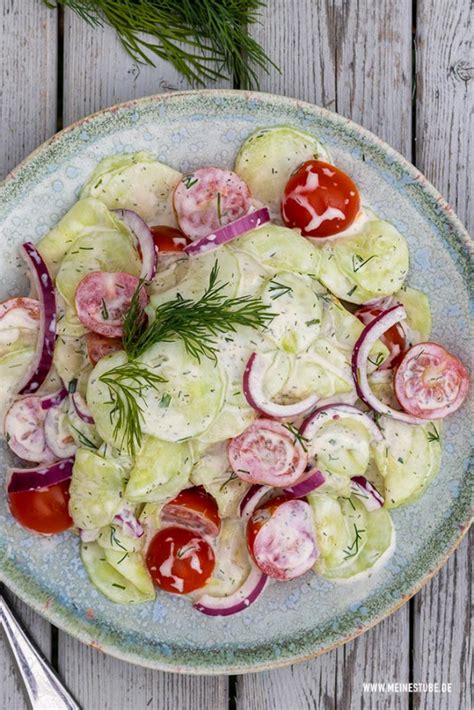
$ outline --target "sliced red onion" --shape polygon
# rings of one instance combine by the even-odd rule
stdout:
[[[336,421],[342,418],[350,418],[361,422],[369,431],[374,441],[379,442],[383,441],[384,437],[381,431],[375,422],[365,413],[361,411],[356,407],[348,404],[332,404],[319,408],[304,420],[300,428],[300,433],[309,440],[312,440],[320,428],[329,421]]]
[[[121,525],[131,536],[140,538],[144,534],[144,530],[141,524],[137,519],[132,509],[125,504],[118,514],[115,515],[113,522]]]
[[[253,564],[251,572],[241,587],[235,592],[229,596],[225,597],[215,597],[205,594],[193,605],[195,609],[206,615],[215,616],[228,616],[237,613],[246,609],[256,600],[263,591],[268,581],[268,577],[264,574]]]
[[[384,503],[384,498],[370,482],[363,476],[356,476],[351,478],[351,491],[360,498],[366,509],[370,512],[383,507]]]
[[[142,267],[140,277],[148,281],[152,279],[156,272],[157,264],[157,249],[154,242],[152,234],[148,226],[136,212],[126,209],[120,209],[113,211],[125,224],[135,236],[139,244],[142,258]]]
[[[95,421],[83,397],[79,393],[75,392],[70,396],[72,403],[73,407],[77,415],[81,420],[87,424],[94,425]]]
[[[368,358],[371,350],[377,340],[389,329],[406,318],[405,308],[401,305],[396,305],[379,315],[365,327],[355,344],[352,355],[352,373],[358,396],[370,407],[377,412],[392,417],[397,420],[410,424],[426,424],[426,420],[394,409],[377,398],[373,392],[368,381]]]
[[[31,280],[37,294],[40,306],[40,315],[38,337],[34,356],[27,370],[17,386],[17,391],[21,394],[30,394],[37,391],[46,378],[52,365],[56,332],[56,300],[54,286],[46,265],[33,244],[28,242],[21,246],[20,252],[30,269]]]
[[[314,468],[308,472],[307,478],[291,487],[285,489],[285,491],[291,494],[297,498],[304,497],[321,486],[326,482],[326,477],[323,472],[318,469]]]
[[[247,401],[253,408],[261,414],[269,416],[273,418],[286,418],[295,417],[303,414],[315,407],[320,398],[318,394],[313,394],[298,402],[292,404],[286,405],[279,404],[272,401],[266,396],[263,390],[263,384],[266,367],[265,362],[263,357],[254,351],[250,357],[245,368],[243,376],[243,391]]]
[[[265,496],[272,490],[273,490],[271,486],[266,486],[258,484],[253,484],[241,500],[239,507],[239,516],[247,521],[251,516],[258,505]]]
[[[7,489],[8,493],[12,493],[43,489],[70,479],[72,474],[74,458],[70,458],[45,466],[41,466],[29,469],[9,468],[7,472]]]
[[[188,255],[198,255],[214,249],[252,230],[257,228],[270,221],[270,215],[268,209],[264,207],[247,214],[221,228],[214,233],[202,238],[196,240],[186,246],[184,250]]]
[[[43,410],[47,410],[58,405],[66,398],[68,393],[64,387],[57,392],[53,394],[46,395],[40,398],[40,405]]]
[[[77,445],[73,437],[67,424],[67,415],[63,408],[58,405],[48,410],[44,423],[44,432],[46,444],[51,452],[59,459],[66,459],[75,455],[77,449]]]
[[[79,533],[81,541],[85,543],[90,543],[96,541],[98,538],[100,533],[100,529],[79,529]]]

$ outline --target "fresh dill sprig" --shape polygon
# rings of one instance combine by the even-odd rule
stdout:
[[[189,81],[203,86],[210,81],[235,77],[239,89],[258,87],[258,70],[268,71],[270,66],[277,68],[269,58],[260,44],[248,32],[248,27],[259,21],[261,9],[266,5],[262,0],[166,0],[69,0],[43,0],[50,9],[59,6],[68,7],[92,26],[110,25],[115,29],[123,46],[135,61],[155,66],[156,59],[162,59],[169,62]]]
[[[263,328],[271,321],[275,314],[260,299],[248,296],[227,299],[223,291],[227,284],[218,282],[219,267],[217,261],[212,268],[207,289],[199,300],[184,299],[179,294],[175,299],[165,302],[156,308],[153,321],[146,327],[137,325],[140,321],[139,290],[143,285],[139,286],[132,300],[130,309],[125,318],[123,343],[130,359],[136,359],[157,342],[168,342],[176,338],[181,339],[188,354],[200,361],[201,356],[216,360],[217,345],[215,339],[217,335],[229,332],[236,332],[236,325],[247,326],[253,328]]]
[[[143,408],[140,402],[144,403],[144,395],[148,387],[157,390],[157,384],[165,382],[166,380],[139,363],[131,361],[115,367],[100,376],[99,380],[107,386],[110,398],[109,403],[113,405],[110,411],[110,419],[114,426],[113,436],[116,441],[122,431],[122,437],[118,448],[122,448],[126,444],[127,451],[134,457],[142,442],[142,436]]]
[[[432,422],[431,424],[433,431],[427,431],[427,438],[429,443],[438,442],[440,442],[440,434],[438,430],[435,425]]]
[[[269,282],[270,299],[275,300],[286,294],[291,293],[293,289],[291,287],[281,283],[273,279],[272,278]]]
[[[353,272],[356,273],[362,268],[369,262],[376,257],[376,255],[372,255],[368,257],[365,261],[364,258],[357,254],[352,256],[352,264]]]
[[[71,428],[76,432],[77,436],[82,447],[86,448],[90,448],[92,450],[97,450],[99,447],[73,424],[70,424]]]
[[[344,560],[346,560],[356,556],[359,551],[359,543],[362,538],[361,533],[365,533],[365,529],[359,529],[354,522],[355,537],[351,545],[347,547],[347,548],[343,550],[344,556],[345,554]]]
[[[305,452],[307,452],[307,444],[309,443],[309,439],[302,434],[294,425],[293,423],[289,422],[282,425],[293,435],[296,444],[297,441],[302,447]]]

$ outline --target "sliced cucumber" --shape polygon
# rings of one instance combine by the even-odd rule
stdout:
[[[97,542],[81,544],[81,559],[92,583],[97,589],[109,599],[114,602],[120,604],[140,603],[154,599],[156,593],[145,593],[138,588],[122,574],[115,569],[106,559],[106,551],[101,548]]]
[[[138,552],[143,549],[144,536],[138,537],[129,535],[124,531],[123,527],[112,523],[100,529],[99,535],[97,539],[98,544],[104,549],[112,550],[120,553],[131,552]]]
[[[277,272],[267,282],[261,293],[261,300],[276,314],[265,330],[265,336],[271,340],[277,347],[288,353],[296,354],[305,351],[318,336],[322,317],[322,308],[319,296],[313,288],[314,282],[310,277],[293,274],[289,272]]]
[[[140,275],[141,261],[130,234],[123,224],[116,220],[115,229],[100,230],[92,231],[76,240],[63,259],[56,278],[56,285],[64,299],[69,306],[74,307],[74,299],[77,287],[82,278],[89,273],[97,271],[116,272],[126,272],[136,276]]]
[[[313,275],[318,278],[320,270],[321,255],[319,250],[294,230],[272,224],[267,224],[232,241],[232,249],[249,254],[272,273],[279,271],[289,271],[297,273]]]
[[[155,591],[153,582],[144,561],[144,556],[140,553],[119,551],[108,548],[104,550],[105,554],[105,558],[108,564],[144,595],[146,599],[151,600],[155,598]]]
[[[141,151],[136,153],[113,155],[102,160],[98,165],[82,189],[81,197],[91,196],[101,201],[110,209],[129,209],[138,213],[144,221],[151,225],[162,225],[177,226],[172,201],[174,189],[182,177],[181,173],[164,164],[159,162],[146,152]]]
[[[227,447],[225,443],[219,443],[200,450],[199,455],[194,456],[197,460],[192,469],[191,480],[194,485],[202,485],[216,500],[221,518],[238,517],[238,507],[242,498],[250,486],[234,475],[230,469],[227,453]]]
[[[235,519],[223,521],[221,531],[217,540],[216,553],[216,564],[212,576],[204,588],[199,592],[215,597],[226,597],[238,590],[250,574],[251,566],[245,538],[245,529],[242,521]]]
[[[248,185],[254,198],[262,202],[269,207],[274,216],[280,217],[280,205],[285,186],[292,172],[304,162],[311,159],[330,160],[328,153],[320,142],[313,136],[305,131],[286,126],[279,126],[260,129],[250,135],[243,144],[237,156],[234,167],[235,171]]]
[[[112,521],[122,502],[124,488],[123,473],[123,468],[112,460],[107,460],[89,450],[80,447],[76,453],[69,493],[70,495],[69,509],[75,525],[82,529],[94,529],[103,527]]]
[[[422,292],[404,285],[401,290],[395,294],[395,299],[404,305],[407,313],[407,323],[410,330],[409,335],[410,345],[429,340],[432,324],[431,311],[428,297]]]
[[[125,493],[127,499],[133,502],[161,502],[172,498],[187,484],[192,466],[190,451],[187,443],[178,443],[160,440],[152,436],[147,436],[140,451],[137,455],[128,481]]]
[[[379,297],[393,294],[400,289],[407,275],[409,264],[409,257],[406,239],[389,223],[378,219],[365,222],[358,233],[328,241],[321,247],[322,259],[320,277],[324,285],[339,298],[354,303],[362,303]]]
[[[375,453],[375,459],[380,472],[384,478],[385,492],[385,508],[394,508],[413,502],[419,498],[429,484],[439,471],[441,462],[441,422],[428,422],[423,425],[410,425],[385,416],[380,418],[379,425],[385,435],[385,446]]]
[[[68,251],[72,249],[78,239],[88,236],[93,238],[98,235],[110,233],[116,234],[118,228],[125,231],[125,227],[119,227],[117,220],[102,202],[92,198],[88,198],[77,201],[55,227],[36,244],[37,248],[47,266],[52,278],[57,275],[62,261]]]
[[[322,398],[327,398],[339,393],[351,392],[354,388],[350,364],[346,353],[335,347],[325,339],[319,338],[308,350],[295,357],[291,373],[280,394],[280,399],[285,397],[292,401],[296,401],[316,392]]]
[[[87,347],[85,337],[78,337],[61,335],[56,340],[53,358],[54,365],[64,383],[68,388],[72,381],[77,381],[75,389],[84,395],[87,387],[87,383],[92,370],[92,366],[87,353]]]
[[[315,458],[318,466],[321,466],[323,470],[340,476],[351,477],[364,474],[368,466],[370,455],[370,446],[371,436],[366,427],[361,423],[342,415],[340,419],[327,421],[318,431],[316,436],[307,446],[309,455]]]
[[[3,423],[4,415],[11,401],[12,394],[16,385],[24,375],[32,360],[34,353],[34,348],[26,348],[18,350],[14,349],[0,357],[0,428],[3,428]]]

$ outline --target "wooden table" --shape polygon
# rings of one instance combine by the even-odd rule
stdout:
[[[270,0],[261,25],[254,32],[283,71],[260,77],[262,90],[306,99],[351,118],[370,129],[415,163],[447,198],[467,227],[472,218],[472,83],[474,68],[468,0]],[[409,603],[359,639],[317,659],[282,670],[235,677],[188,677],[147,670],[114,660],[60,632],[11,595],[7,594],[25,625],[85,710],[167,709],[172,710],[279,710],[385,708],[469,709],[470,620],[468,543],[466,539],[441,572]],[[130,98],[190,87],[164,62],[155,69],[137,65],[123,52],[112,31],[91,28],[68,11],[47,10],[40,0],[0,0],[0,178],[40,143],[62,127],[94,111]],[[14,666],[4,645],[0,645],[0,710],[14,710],[26,707]],[[409,682],[451,682],[451,694],[363,693],[362,681]]]

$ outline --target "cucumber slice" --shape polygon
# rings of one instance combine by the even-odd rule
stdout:
[[[141,262],[131,236],[123,224],[115,219],[115,229],[100,230],[92,231],[76,240],[74,244],[64,257],[56,278],[56,286],[68,305],[74,309],[74,298],[78,284],[86,274],[97,271],[116,272],[126,272],[139,277],[141,266]]]
[[[49,272],[53,278],[57,275],[62,261],[69,250],[73,248],[77,240],[86,236],[94,237],[98,235],[111,232],[115,233],[118,228],[125,231],[124,227],[118,227],[118,222],[104,204],[92,198],[88,198],[77,201],[55,227],[36,244],[37,248],[48,268]]]
[[[354,235],[333,239],[325,243],[321,249],[322,259],[320,277],[324,285],[339,298],[354,303],[362,303],[379,297],[393,294],[400,289],[407,275],[409,264],[409,255],[406,241],[394,226],[382,220],[370,220],[363,223],[360,231]]]
[[[11,402],[12,396],[15,386],[23,376],[30,364],[34,354],[34,348],[25,348],[23,349],[14,349],[0,357],[0,430],[3,431],[4,416]]]
[[[409,336],[410,345],[422,342],[428,341],[430,337],[432,324],[431,311],[428,297],[422,292],[404,285],[402,289],[395,294],[395,299],[401,303],[405,307],[407,314],[407,323],[410,329]]]
[[[239,285],[235,296],[253,295],[259,292],[264,284],[268,277],[267,271],[255,258],[243,251],[234,250],[233,253],[237,259],[239,271]]]
[[[112,524],[100,529],[99,535],[97,539],[98,544],[105,550],[112,550],[123,554],[126,552],[138,552],[142,550],[144,546],[144,536],[138,537],[128,535],[120,525]]]
[[[342,416],[337,420],[331,420],[324,424],[319,430],[316,437],[307,445],[309,455],[317,460],[317,464],[324,470],[339,476],[351,477],[364,474],[368,466],[370,455],[370,445],[371,437],[366,427],[361,423],[349,418]]]
[[[290,401],[297,401],[315,392],[325,399],[339,393],[348,393],[354,390],[351,368],[349,363],[347,354],[335,347],[325,339],[319,338],[307,351],[296,356],[293,365],[290,375],[280,394],[280,398],[286,398]]]
[[[150,600],[155,599],[155,591],[153,582],[144,561],[144,557],[141,553],[133,552],[126,552],[109,549],[105,549],[105,558],[108,564],[144,595],[145,599]]]
[[[112,601],[119,604],[141,603],[153,599],[156,594],[145,594],[113,567],[106,559],[106,551],[101,548],[97,542],[81,544],[81,559],[92,583],[99,591]]]
[[[272,224],[267,224],[232,241],[232,249],[248,254],[272,273],[279,271],[289,271],[297,273],[312,275],[318,277],[320,271],[321,253],[310,241],[300,235],[294,230]]]
[[[127,484],[125,493],[127,499],[133,502],[161,502],[173,498],[187,484],[192,466],[190,451],[187,443],[178,443],[161,440],[152,436],[147,436],[141,449],[137,455]]]
[[[262,301],[276,314],[265,330],[265,336],[271,340],[276,346],[285,352],[295,354],[305,351],[318,336],[322,317],[322,308],[320,299],[313,287],[314,281],[310,277],[293,274],[289,272],[277,272],[267,282],[261,294]]]
[[[107,460],[89,450],[80,447],[76,453],[69,493],[70,495],[69,510],[75,525],[82,529],[94,529],[103,527],[112,521],[122,502],[124,487],[122,467],[112,460]]]
[[[129,209],[138,213],[144,221],[151,225],[162,225],[177,226],[173,208],[173,191],[183,175],[170,167],[159,162],[146,152],[142,152],[115,155],[102,159],[82,189],[81,197],[91,196],[101,201],[110,209]]]
[[[148,350],[139,360],[152,371],[165,378],[166,382],[156,385],[156,389],[148,389],[139,403],[143,411],[142,432],[169,441],[178,441],[198,435],[206,430],[221,409],[224,391],[224,378],[218,364],[207,358],[202,358],[200,362],[188,355],[181,341],[159,343]],[[121,449],[123,442],[123,432],[119,432],[115,440],[114,433],[114,418],[111,414],[113,406],[108,388],[99,378],[102,374],[126,362],[125,353],[117,353],[99,360],[88,382],[87,401],[96,423],[97,429],[102,438],[113,446]]]
[[[325,161],[330,161],[329,155],[321,143],[313,136],[305,131],[286,126],[260,129],[250,135],[243,144],[236,158],[234,170],[247,184],[251,191],[253,197],[268,206],[274,216],[280,217],[280,205],[284,190],[291,174],[302,163],[311,159],[321,159]]]
[[[390,554],[394,546],[394,530],[390,515],[384,508],[368,513],[356,497],[332,499],[328,496],[314,493],[307,497],[313,509],[317,539],[320,552],[320,556],[315,566],[315,571],[329,579],[341,580],[350,578],[367,571],[383,558]]]
[[[238,507],[243,496],[250,486],[235,476],[230,469],[228,460],[226,443],[218,443],[200,451],[199,456],[196,454],[197,461],[192,468],[191,480],[194,485],[201,485],[216,499],[221,518],[238,517]]]
[[[375,459],[380,472],[384,478],[385,492],[385,508],[394,508],[413,502],[419,498],[429,484],[439,471],[441,462],[441,422],[428,422],[423,425],[409,425],[389,417],[380,417],[379,424],[385,436],[385,447],[375,451]]]
[[[239,519],[223,520],[221,531],[217,540],[216,553],[216,564],[212,576],[204,588],[200,592],[215,597],[226,597],[238,590],[246,580],[251,570],[250,560],[246,545],[244,524]]]
[[[84,397],[87,387],[87,383],[92,370],[92,366],[88,357],[86,341],[85,337],[78,337],[61,335],[56,340],[53,358],[53,363],[67,388],[73,380],[77,380],[76,388]]]

